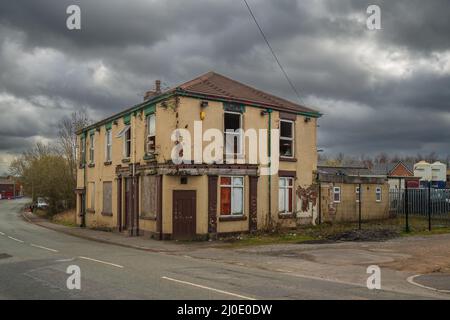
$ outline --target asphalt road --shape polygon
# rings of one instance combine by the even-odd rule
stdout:
[[[77,238],[40,227],[29,223],[23,220],[20,212],[26,200],[0,200],[0,299],[244,299],[419,299],[423,297],[378,290],[369,290],[361,286],[355,286],[328,281],[296,277],[280,273],[196,259],[190,257],[148,252]],[[70,265],[77,265],[81,271],[81,289],[68,290],[66,283],[70,274],[65,272]]]

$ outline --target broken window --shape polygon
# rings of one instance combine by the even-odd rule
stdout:
[[[157,214],[157,198],[158,200],[157,176],[153,175],[147,175],[142,177],[141,194],[141,216],[148,218],[156,218]]]
[[[105,161],[108,162],[112,160],[112,131],[113,130],[109,129],[106,131],[105,138],[105,143],[106,147],[105,152]]]
[[[146,150],[147,154],[150,154],[155,152],[155,137],[156,133],[155,126],[155,114],[151,114],[147,116],[147,124],[146,122],[147,131]]]
[[[124,158],[130,158],[131,154],[131,128],[128,126],[126,130],[124,131],[123,136],[123,154]]]
[[[333,190],[333,201],[336,203],[340,203],[341,199],[341,188],[339,187],[334,187]]]
[[[294,156],[294,123],[293,121],[285,120],[280,120],[280,156],[282,157],[293,158]]]
[[[94,147],[95,135],[91,133],[89,143],[89,154],[90,164],[94,164],[94,157],[95,151]]]
[[[229,155],[242,155],[242,114],[233,112],[225,112],[224,117],[224,127],[225,149],[225,153]]]
[[[279,180],[279,213],[284,214],[294,213],[293,212],[293,191],[294,179],[290,177],[280,177]]]
[[[105,214],[112,214],[112,182],[103,182],[103,209],[102,213]]]
[[[243,209],[244,181],[244,177],[220,177],[220,215],[226,216],[231,215],[243,215]]]

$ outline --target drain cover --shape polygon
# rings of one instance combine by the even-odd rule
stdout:
[[[0,259],[4,259],[12,257],[11,255],[4,253],[0,253]]]

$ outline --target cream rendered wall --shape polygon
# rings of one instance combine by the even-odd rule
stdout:
[[[172,218],[173,190],[192,190],[196,191],[196,233],[200,235],[208,233],[208,219],[207,215],[208,209],[207,193],[208,179],[206,175],[200,176],[188,176],[188,184],[180,184],[180,176],[171,176],[163,175],[163,202],[162,206],[163,216],[163,234],[172,234]]]
[[[104,165],[105,149],[105,126],[100,127],[100,132],[95,132],[96,145],[95,152],[95,168],[89,168],[89,138],[87,134],[86,159],[86,182],[96,182],[96,199],[95,214],[87,213],[86,218],[87,225],[115,227],[117,223],[117,181],[115,177],[115,169],[117,165],[128,166],[123,161],[123,139],[115,137],[124,127],[123,118],[119,118],[112,126],[112,165]],[[217,128],[223,132],[223,123],[224,111],[222,102],[209,101],[209,106],[205,108],[200,107],[200,100],[182,97],[177,99],[173,98],[166,102],[166,108],[159,103],[156,108],[156,158],[159,163],[165,163],[171,159],[171,152],[174,144],[171,140],[171,134],[177,127],[189,130],[194,144],[194,121],[200,121],[200,112],[204,110],[206,117],[202,122],[203,130],[210,128]],[[316,119],[312,117],[310,122],[305,122],[305,117],[298,115],[295,124],[295,154],[296,162],[280,162],[280,170],[288,170],[297,171],[295,186],[307,187],[313,183],[313,172],[317,166],[316,139]],[[207,234],[207,225],[208,199],[207,195],[208,183],[207,176],[195,177],[189,177],[189,185],[179,185],[179,177],[163,176],[163,233],[172,233],[172,191],[176,189],[183,190],[197,190],[197,234]],[[146,120],[143,112],[138,112],[131,117],[132,130],[132,146],[131,159],[144,165]],[[257,215],[259,230],[267,225],[268,209],[268,176],[260,176],[258,180]],[[243,118],[243,129],[268,129],[268,115],[261,116],[262,109],[247,106]],[[113,188],[112,199],[113,217],[101,215],[102,205],[103,181],[113,181]],[[247,231],[249,223],[248,219],[244,221],[218,221],[218,232]],[[278,223],[278,175],[272,175],[272,220]],[[156,222],[140,219],[140,228],[147,231],[156,231]],[[248,218],[248,200],[249,180],[246,176],[245,183],[245,198],[244,211]],[[82,189],[84,176],[83,169],[79,169],[77,173],[77,187]],[[272,114],[272,128],[279,128],[279,113],[275,111]],[[279,221],[284,226],[295,226],[295,219]],[[249,159],[248,143],[246,143],[245,156],[246,164]],[[220,194],[218,194],[218,211],[220,208]],[[207,146],[210,142],[203,142],[203,148]],[[78,212],[81,206],[77,200]],[[194,155],[194,147],[191,154]]]

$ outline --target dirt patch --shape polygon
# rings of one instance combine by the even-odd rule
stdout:
[[[400,236],[400,233],[398,231],[389,229],[378,229],[376,230],[355,230],[347,231],[328,236],[326,240],[331,241],[366,241],[364,242],[371,241],[384,241],[395,238]]]

